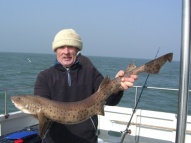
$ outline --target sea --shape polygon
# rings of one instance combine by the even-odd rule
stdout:
[[[120,102],[117,106],[126,107],[134,109],[136,103],[138,109],[150,110],[163,112],[178,113],[178,95],[179,81],[180,61],[173,61],[170,63],[168,62],[163,66],[158,74],[151,74],[143,73],[139,74],[139,79],[134,82],[134,87],[124,91],[124,94]],[[0,114],[3,114],[19,110],[15,108],[10,99],[10,97],[16,95],[20,95],[33,94],[33,89],[36,78],[39,72],[43,71],[51,66],[53,66],[56,58],[56,54],[46,54],[24,53],[12,53],[0,52]],[[92,62],[95,66],[104,76],[108,76],[112,79],[114,78],[116,73],[120,70],[125,70],[129,64],[133,63],[138,67],[153,59],[149,59],[128,58],[111,57],[87,56]],[[188,104],[188,114],[191,115],[191,100],[189,97]],[[137,95],[135,99],[136,90],[137,91]],[[162,56],[159,52],[158,56]],[[152,89],[156,87],[160,89]],[[137,101],[138,97],[141,100]],[[146,86],[148,88],[142,88]],[[7,110],[5,113],[5,109]]]

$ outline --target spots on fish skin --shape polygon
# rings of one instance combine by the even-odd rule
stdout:
[[[158,70],[160,69],[160,65],[158,64],[154,67]]]
[[[65,116],[63,116],[62,119],[65,120]]]

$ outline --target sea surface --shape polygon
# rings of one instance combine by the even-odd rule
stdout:
[[[0,110],[0,114],[5,114],[4,109],[7,108],[7,113],[17,110],[11,102],[9,97],[16,95],[33,94],[33,89],[34,83],[39,72],[53,65],[55,61],[55,54],[46,54],[12,53],[8,53],[0,52]],[[139,109],[151,110],[164,112],[177,113],[178,109],[178,91],[174,89],[179,89],[179,74],[180,66],[178,61],[172,61],[171,63],[167,62],[161,69],[159,73],[155,75],[143,73],[139,75],[139,79],[135,82],[135,86],[141,86],[138,89],[138,96],[142,95],[137,107]],[[88,56],[93,63],[96,67],[104,76],[108,75],[112,80],[118,71],[122,69],[124,70],[130,63],[134,63],[138,67],[151,60],[145,59],[120,58],[112,57],[100,57]],[[135,104],[135,94],[136,88],[132,88],[125,91],[123,97],[120,102],[117,106],[127,107],[134,108]],[[148,87],[155,87],[168,89],[172,89],[174,90],[159,90],[147,88],[145,87],[141,95],[142,87],[144,84]],[[188,114],[191,115],[191,102],[189,97],[188,106]],[[5,108],[5,101],[7,102],[7,106]],[[148,75],[148,81],[145,83]],[[7,100],[5,100],[5,95],[7,96]]]

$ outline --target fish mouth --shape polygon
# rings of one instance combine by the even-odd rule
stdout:
[[[11,100],[14,105],[16,105],[16,104],[12,98]]]
[[[12,98],[11,100],[14,105],[15,103],[13,99]]]

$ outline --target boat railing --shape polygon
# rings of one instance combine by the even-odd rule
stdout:
[[[138,89],[140,89],[145,90],[143,88],[155,90],[160,90],[173,91],[177,91],[180,89],[174,88],[170,88],[158,87],[144,86],[146,87],[140,86],[133,86],[134,89],[135,87],[135,98],[134,102],[135,100],[135,105],[136,105],[138,94]],[[188,91],[191,92],[191,90]]]
[[[8,108],[8,91],[14,91],[26,89],[31,89],[32,88],[33,90],[34,86],[24,86],[22,87],[8,88],[4,88],[0,89],[0,92],[3,92],[4,94],[4,112],[5,118],[8,118],[9,116],[8,112],[7,114]],[[3,94],[0,94],[1,95],[3,96]]]
[[[10,91],[20,90],[27,89],[33,89],[34,86],[25,86],[25,87],[9,88],[0,89],[0,92],[4,92],[4,112],[5,118],[8,118],[9,114],[8,113],[8,97],[9,97],[7,92]],[[152,87],[148,86],[144,88],[147,88],[145,89],[160,90],[174,91],[178,91],[179,89],[174,88],[170,88],[156,87]],[[136,104],[136,103],[138,95],[138,90],[141,88],[143,88],[143,86],[133,86],[134,89],[135,87],[135,106]],[[3,96],[3,94],[0,94],[1,95]],[[188,91],[191,92],[191,90]]]

